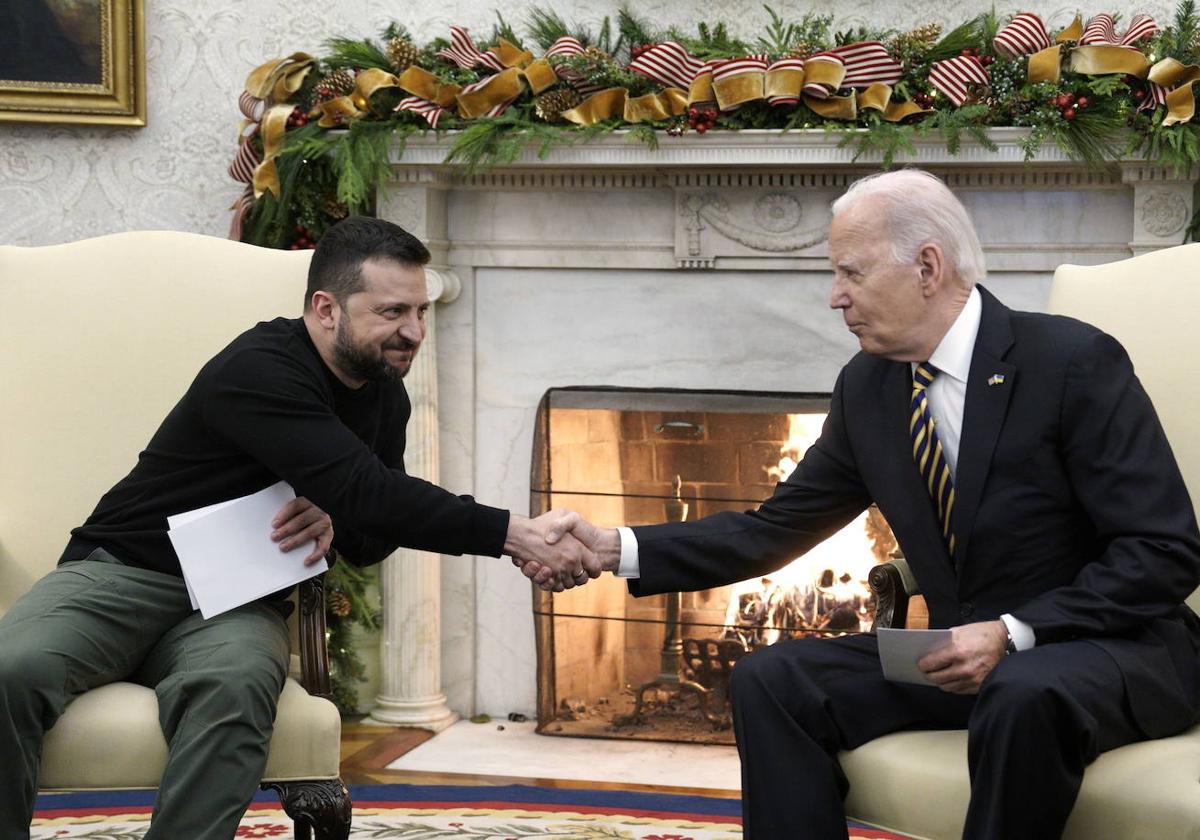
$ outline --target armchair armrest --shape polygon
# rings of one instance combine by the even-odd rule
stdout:
[[[299,652],[301,664],[301,683],[309,694],[331,700],[332,694],[329,670],[329,659],[326,640],[325,590],[324,573],[302,582],[298,589],[299,614],[298,621]],[[336,556],[332,550],[325,556],[331,566],[336,560]]]
[[[880,627],[891,628],[902,628],[906,625],[910,598],[921,593],[918,584],[905,559],[895,558],[889,561],[876,565],[869,573],[868,582],[876,599],[876,609],[872,632]]]

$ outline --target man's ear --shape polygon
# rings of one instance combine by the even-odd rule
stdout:
[[[931,242],[923,244],[918,252],[916,262],[920,277],[920,284],[923,295],[930,298],[937,293],[948,279],[944,255],[939,245]]]
[[[318,290],[313,293],[310,302],[311,310],[314,314],[319,324],[326,329],[334,329],[336,325],[335,310],[340,309],[336,300],[328,291]]]

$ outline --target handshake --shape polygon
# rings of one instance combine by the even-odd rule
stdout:
[[[555,509],[533,519],[512,514],[503,551],[522,572],[543,590],[558,592],[585,584],[605,571],[616,572],[620,559],[620,538],[616,529],[599,529],[584,520],[574,511]]]

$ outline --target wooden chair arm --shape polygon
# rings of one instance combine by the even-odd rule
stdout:
[[[299,611],[298,622],[299,652],[301,663],[301,683],[309,694],[331,700],[332,696],[328,651],[326,641],[325,591],[324,574],[305,580],[299,585],[298,594]],[[331,566],[336,560],[335,553],[331,549],[326,558]]]
[[[868,582],[876,600],[876,610],[872,631],[880,627],[891,628],[902,628],[906,626],[910,597],[920,594],[919,587],[906,561],[901,557],[876,565],[869,573]]]

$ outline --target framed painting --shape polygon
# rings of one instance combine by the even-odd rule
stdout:
[[[0,121],[32,123],[70,123],[142,126],[146,123],[144,25],[143,0],[3,0],[0,4]]]

